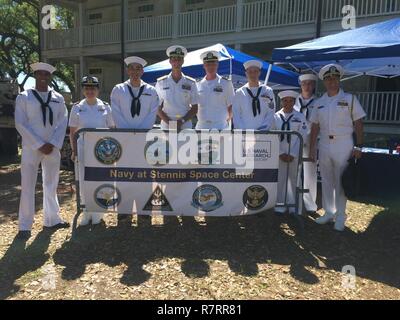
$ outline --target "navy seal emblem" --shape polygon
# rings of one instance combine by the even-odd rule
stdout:
[[[121,157],[122,153],[122,148],[120,143],[115,139],[110,137],[100,139],[96,144],[95,147],[95,156],[97,160],[103,164],[104,164],[108,165],[113,164],[118,161]]]

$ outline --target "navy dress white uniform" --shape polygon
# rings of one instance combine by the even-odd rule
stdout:
[[[215,80],[207,80],[205,77],[197,83],[197,87],[199,96],[198,119],[196,129],[217,129],[219,130],[230,129],[230,123],[228,122],[229,114],[229,107],[232,105],[234,96],[235,95],[232,81],[217,74]],[[207,52],[204,52],[201,56],[202,62],[218,61],[220,56],[218,52],[214,51]]]
[[[294,204],[297,184],[298,159],[299,155],[300,141],[296,135],[286,135],[282,134],[280,137],[280,155],[286,154],[291,156],[295,159],[291,162],[287,163],[281,160],[279,162],[278,185],[278,190],[277,203],[285,203],[285,193],[286,195],[286,204]],[[283,109],[275,113],[273,128],[274,130],[291,131],[295,131],[300,133],[304,139],[306,137],[308,129],[305,116],[301,113],[293,109],[293,111],[289,113],[285,113]],[[291,97],[295,99],[297,98],[298,94],[297,92],[288,90],[279,93],[279,98]],[[278,213],[284,213],[287,209],[283,207],[276,207],[275,210]],[[289,213],[295,213],[295,208],[289,208]]]
[[[171,120],[174,121],[181,120],[189,111],[193,105],[199,105],[199,99],[196,80],[183,74],[180,80],[176,83],[172,77],[172,73],[169,74],[157,79],[157,82],[155,87],[160,99],[160,105],[164,105],[162,109]],[[167,55],[170,57],[175,55],[185,57],[187,53],[185,48],[178,46],[172,46],[167,49]],[[192,129],[192,121],[190,120],[184,122],[181,127],[183,129]],[[168,129],[168,124],[161,120],[161,129]]]
[[[96,99],[97,103],[90,106],[85,98],[78,103],[74,104],[70,113],[69,126],[78,130],[85,128],[111,128],[115,127],[112,115],[111,108],[109,104],[99,99]],[[79,225],[87,225],[91,220],[93,224],[99,223],[104,213],[90,213],[84,210],[82,219]],[[82,86],[87,86],[91,85],[98,87],[99,83],[97,78],[93,77],[84,77],[82,80]],[[83,146],[83,138],[79,136],[77,143],[78,154],[77,154],[79,162],[84,161]],[[83,191],[83,180],[84,174],[83,167],[79,165],[79,176],[80,190]],[[83,192],[81,192],[81,204],[85,205],[85,198]]]
[[[51,227],[59,224],[63,222],[60,216],[60,209],[57,194],[57,188],[59,181],[60,157],[60,149],[62,148],[66,132],[68,117],[68,113],[63,96],[52,90],[45,92],[39,92],[34,89],[28,89],[20,94],[16,99],[15,116],[15,126],[22,138],[21,181],[21,194],[19,210],[19,227],[20,231],[30,231],[33,223],[35,211],[35,189],[37,178],[39,163],[42,167],[43,189],[43,195],[44,227]],[[56,70],[54,67],[45,63],[36,63],[30,66],[34,72],[42,70],[52,73]],[[51,143],[54,147],[51,153],[47,155],[37,150],[47,143]]]
[[[251,88],[248,83],[236,91],[233,101],[233,121],[235,130],[236,129],[269,130],[274,121],[275,105],[275,100],[273,90],[269,87],[265,85],[261,85],[257,87]],[[254,66],[261,68],[262,64],[258,61],[253,60],[245,63],[245,69]]]
[[[317,163],[308,161],[303,163],[304,173],[304,189],[308,189],[310,191],[304,194],[303,199],[306,211],[317,211],[318,207],[316,203],[317,195]],[[316,102],[317,98],[314,94],[310,99],[306,99],[300,94],[296,100],[295,109],[296,111],[300,112],[305,116],[307,121],[308,131],[304,141],[303,155],[307,159],[310,155],[310,141],[311,125],[310,118],[313,111],[315,100]],[[317,82],[318,78],[312,74],[304,74],[299,77],[300,84],[303,81],[313,81]]]
[[[353,122],[364,118],[366,114],[358,100],[354,95],[346,93],[341,88],[337,96],[329,97],[327,93],[315,102],[315,106],[310,121],[315,124],[318,124],[320,128],[319,161],[322,180],[322,200],[325,211],[325,216],[321,217],[318,223],[325,223],[335,218],[339,224],[344,225],[346,218],[346,205],[347,199],[345,196],[341,181],[342,175],[352,154],[354,143],[352,135],[354,130]],[[328,65],[320,70],[320,79],[332,74],[336,74],[343,76],[344,70],[338,65]]]
[[[152,129],[155,122],[159,103],[159,99],[155,88],[143,81],[141,81],[140,87],[133,87],[129,79],[123,83],[117,84],[113,89],[111,95],[111,108],[114,121],[117,128],[122,129]],[[132,63],[139,63],[144,67],[147,63],[144,59],[137,57],[129,57],[124,60],[127,66]]]

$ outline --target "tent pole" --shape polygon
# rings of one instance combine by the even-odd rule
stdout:
[[[273,66],[273,62],[272,61],[269,65],[268,72],[267,72],[264,84],[265,85],[267,86],[268,84],[268,80],[269,82],[270,75],[272,71]]]

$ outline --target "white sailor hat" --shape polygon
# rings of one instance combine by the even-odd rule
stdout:
[[[317,82],[318,78],[315,74],[311,74],[311,73],[309,74],[304,74],[299,76],[299,81],[300,83],[304,81],[313,81]]]
[[[127,67],[128,66],[131,64],[136,63],[142,65],[142,67],[145,67],[147,65],[147,61],[139,57],[135,56],[132,56],[125,58],[124,61]]]
[[[243,64],[245,69],[246,70],[251,67],[256,67],[260,69],[262,69],[262,65],[263,65],[261,61],[257,60],[250,60],[248,61],[247,61]]]
[[[279,98],[282,99],[286,98],[287,97],[291,97],[295,99],[299,96],[299,93],[295,91],[291,90],[284,90],[286,91],[282,91],[278,93]]]
[[[169,46],[171,47],[167,48],[166,53],[168,57],[180,57],[184,58],[187,54],[187,50],[185,47],[177,45],[173,45],[175,46]]]
[[[334,75],[339,76],[340,78],[344,75],[344,71],[343,67],[337,64],[329,64],[320,69],[319,78],[323,81],[326,77]]]
[[[210,62],[219,61],[220,57],[220,53],[216,51],[205,51],[207,52],[203,52],[200,56],[201,60],[203,60],[203,62]]]
[[[47,63],[39,62],[38,62],[30,65],[30,66],[33,71],[33,72],[38,71],[40,70],[49,72],[51,74],[56,71],[56,68],[51,65]]]

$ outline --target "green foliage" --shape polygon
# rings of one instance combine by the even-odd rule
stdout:
[[[0,0],[0,77],[10,76],[11,78],[16,79],[22,74],[26,75],[23,81],[19,84],[22,89],[29,76],[30,69],[29,65],[35,62],[39,61],[40,52],[39,39],[39,23],[41,19],[40,15],[39,0],[24,1],[16,0]],[[61,62],[55,64],[57,71],[54,78],[53,85],[56,90],[60,90],[60,84],[64,83],[71,91],[74,91],[74,77],[73,66]],[[64,8],[56,7],[56,11],[57,21],[56,28],[61,29],[69,28],[73,27],[73,14]]]

